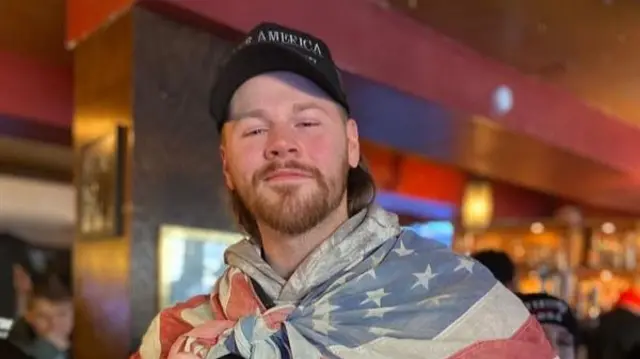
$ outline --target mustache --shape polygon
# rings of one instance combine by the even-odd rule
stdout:
[[[262,167],[254,176],[254,182],[261,180],[269,176],[273,173],[280,170],[293,170],[303,172],[315,178],[320,178],[321,174],[319,170],[312,166],[306,165],[294,160],[290,160],[283,162],[271,162]]]

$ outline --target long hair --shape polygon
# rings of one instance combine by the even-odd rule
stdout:
[[[350,217],[371,205],[374,202],[376,194],[376,187],[373,177],[370,173],[363,157],[361,156],[358,166],[354,168],[350,168],[347,174],[347,187],[346,185],[348,214]],[[242,201],[236,191],[230,191],[231,203],[232,208],[237,221],[242,230],[253,239],[258,240],[261,238],[257,222],[254,216]]]

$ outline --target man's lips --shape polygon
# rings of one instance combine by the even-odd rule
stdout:
[[[305,178],[309,178],[312,176],[308,173],[303,171],[284,169],[283,170],[279,170],[269,173],[265,178],[266,181],[277,180],[296,179]]]

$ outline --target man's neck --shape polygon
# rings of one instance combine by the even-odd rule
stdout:
[[[283,278],[288,279],[305,258],[340,227],[348,218],[348,213],[345,205],[339,207],[319,224],[303,234],[292,236],[285,235],[266,226],[260,225],[261,240],[265,258],[277,274]]]

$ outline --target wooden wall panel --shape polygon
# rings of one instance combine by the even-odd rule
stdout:
[[[129,352],[131,307],[129,299],[130,287],[130,232],[131,212],[125,211],[124,236],[115,238],[82,238],[77,236],[74,242],[73,263],[76,317],[76,326],[74,334],[74,357],[100,359],[125,358]],[[110,133],[118,125],[132,128],[132,57],[133,35],[132,17],[128,14],[75,49],[75,71],[74,75],[75,111],[73,130],[77,160],[80,147],[94,139]],[[124,197],[125,208],[131,208],[131,177],[127,176]],[[126,172],[131,172],[131,158],[127,158]],[[76,180],[78,169],[76,164]]]
[[[77,319],[75,354],[77,358],[105,359],[124,358],[139,345],[139,340],[158,311],[158,238],[160,225],[167,224],[234,231],[235,224],[228,208],[219,155],[219,140],[215,125],[207,110],[208,94],[221,60],[230,51],[230,45],[208,33],[176,23],[140,9],[135,9],[104,29],[97,32],[79,45],[75,53],[76,97],[76,114],[74,120],[75,150],[88,141],[111,131],[118,125],[127,127],[130,132],[124,196],[125,228],[124,237],[89,239],[76,237],[74,261]]]
[[[221,168],[219,149],[220,144],[216,127],[208,112],[209,92],[221,62],[231,49],[230,44],[208,33],[170,21],[160,16],[137,8],[134,12],[135,23],[134,96],[134,128],[136,136],[132,171],[134,215],[132,219],[131,246],[131,306],[135,309],[132,319],[132,341],[140,337],[157,311],[157,263],[158,231],[161,224],[170,224],[224,230],[236,230],[235,223],[230,213]]]

